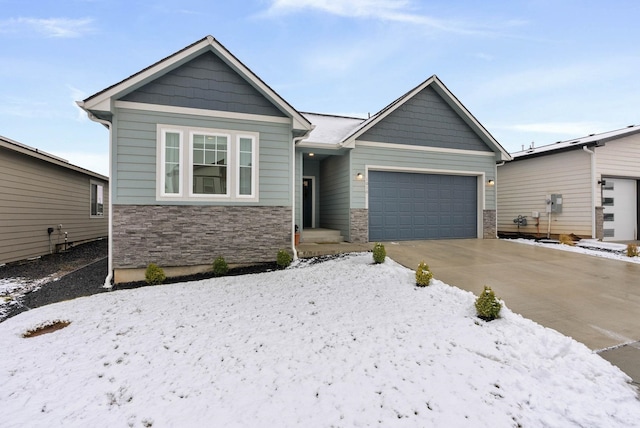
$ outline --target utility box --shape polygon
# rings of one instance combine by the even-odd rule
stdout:
[[[555,213],[562,213],[562,209],[563,201],[562,194],[550,194],[548,200],[548,204],[549,204],[548,208],[548,212]]]

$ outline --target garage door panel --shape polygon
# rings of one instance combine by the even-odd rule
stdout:
[[[473,176],[466,176],[369,171],[369,236],[371,241],[384,240],[438,239],[455,238],[475,238],[477,234],[477,178]]]

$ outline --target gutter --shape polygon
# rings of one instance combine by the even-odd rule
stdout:
[[[113,184],[109,176],[109,204],[108,227],[108,273],[104,283],[103,288],[112,289],[113,271],[113,216],[112,212],[113,202]],[[109,164],[108,168],[109,174],[111,177],[112,166],[112,124],[105,120],[97,118],[93,113],[86,111],[90,120],[101,124],[108,128],[109,132]]]
[[[592,239],[596,239],[596,224],[595,203],[596,193],[595,189],[596,183],[595,160],[595,150],[590,150],[586,145],[581,147],[584,151],[590,155],[591,163],[591,206],[592,210],[591,214],[592,234]]]

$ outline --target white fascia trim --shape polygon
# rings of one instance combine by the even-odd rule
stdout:
[[[448,153],[468,155],[478,156],[495,157],[495,152],[491,151],[487,152],[483,151],[478,151],[459,149],[454,149],[437,147],[421,146],[387,143],[363,141],[358,141],[354,144],[357,146],[383,148],[388,149],[421,151],[443,153]]]
[[[298,148],[323,149],[328,149],[337,150],[341,148],[340,144],[318,143],[320,142],[301,142],[296,144],[297,149]]]
[[[132,102],[126,101],[115,101],[115,107],[118,108],[176,114],[203,116],[214,118],[232,119],[246,121],[252,121],[276,123],[291,124],[291,119],[287,117],[283,117],[260,115],[222,111],[162,105]]]
[[[450,175],[473,176],[480,176],[484,177],[485,173],[484,171],[456,170],[437,169],[429,168],[403,167],[392,166],[376,165],[366,165],[365,168],[366,172],[373,171],[405,172],[432,174]]]

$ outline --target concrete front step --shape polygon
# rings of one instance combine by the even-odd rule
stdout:
[[[306,243],[337,243],[344,242],[344,238],[341,234],[339,230],[323,229],[317,228],[315,229],[306,229],[301,232],[301,242]]]

